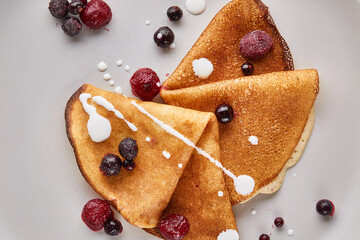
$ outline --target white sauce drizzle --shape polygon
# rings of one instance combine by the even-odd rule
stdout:
[[[222,191],[218,191],[218,195],[219,197],[223,197],[223,192]]]
[[[239,236],[237,231],[232,229],[228,229],[222,232],[218,235],[217,240],[239,240]]]
[[[171,156],[171,154],[165,150],[162,152],[162,153],[165,158],[169,159]]]
[[[289,236],[293,236],[294,234],[294,230],[293,229],[289,229],[287,232]]]
[[[177,131],[170,126],[164,123],[160,120],[150,114],[142,107],[138,105],[135,101],[131,101],[131,104],[135,106],[140,112],[146,115],[167,132],[181,140],[186,144],[195,149],[201,155],[208,159],[218,167],[225,171],[223,172],[233,179],[236,190],[238,194],[243,195],[247,195],[253,192],[255,186],[255,182],[253,178],[247,175],[241,175],[237,177],[230,171],[224,167],[221,163],[212,157],[206,152],[200,148],[196,146],[193,142]]]
[[[150,142],[151,138],[150,140],[150,137],[146,137],[145,141],[146,140],[148,142]]]
[[[91,105],[88,104],[88,99],[91,98],[91,95],[87,93],[82,93],[79,97],[79,99],[82,104],[85,111],[89,116],[89,119],[87,123],[87,127],[89,135],[92,140],[92,141],[97,142],[97,143],[102,142],[109,138],[111,133],[111,125],[108,119],[105,118],[98,114],[95,107]]]
[[[258,138],[255,136],[250,136],[248,140],[249,140],[249,142],[253,145],[258,145]]]
[[[186,0],[185,5],[186,8],[189,13],[196,15],[198,15],[204,12],[206,8],[206,1],[204,0]]]
[[[137,131],[137,127],[133,124],[125,119],[122,113],[114,108],[114,106],[104,98],[101,96],[94,96],[96,97],[92,97],[92,100],[99,105],[104,107],[105,108],[109,111],[114,112],[117,117],[125,121],[129,128],[133,131]]]
[[[179,163],[178,166],[180,168],[184,167],[183,166],[183,164]]]
[[[212,62],[205,58],[201,58],[193,61],[192,63],[194,74],[200,78],[201,79],[207,79],[212,73],[214,69]]]
[[[106,71],[108,67],[106,63],[103,61],[102,61],[98,63],[97,68],[98,70],[102,72]]]

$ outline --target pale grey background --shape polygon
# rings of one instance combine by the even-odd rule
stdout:
[[[102,79],[102,75],[95,67],[100,60],[107,61],[112,78],[130,95],[128,80],[133,72],[140,67],[152,67],[164,81],[166,73],[171,73],[215,14],[228,1],[224,0],[209,0],[205,13],[199,16],[190,16],[186,11],[183,20],[178,24],[170,23],[163,13],[171,5],[179,5],[184,9],[184,1],[154,0],[107,0],[113,11],[113,19],[107,30],[89,32],[86,28],[78,38],[71,39],[63,34],[58,21],[49,14],[47,7],[48,0],[26,1],[0,0],[0,94],[1,98],[0,139],[1,166],[0,183],[0,239],[10,240],[17,239],[156,239],[123,221],[125,231],[118,238],[111,238],[102,233],[93,233],[80,220],[81,209],[89,199],[97,196],[83,179],[75,163],[74,156],[65,134],[63,114],[66,101],[76,89],[86,82],[110,90],[114,89]],[[360,166],[359,149],[360,69],[359,65],[360,49],[360,0],[265,0],[279,29],[291,48],[297,69],[314,68],[319,70],[321,91],[316,103],[316,121],[313,133],[301,161],[288,172],[283,186],[277,193],[270,196],[260,196],[243,206],[234,207],[240,234],[242,240],[258,239],[260,233],[272,233],[272,239],[315,240],[357,239],[359,226]],[[169,25],[176,34],[176,49],[172,51],[163,51],[155,46],[152,40],[153,32],[162,25]],[[315,211],[315,202],[322,198],[328,198],[334,201],[337,209],[333,219],[322,218]],[[282,230],[272,229],[272,220],[278,216],[284,217],[285,225]],[[120,58],[132,67],[130,73],[125,72],[124,67],[118,68],[115,63]],[[288,228],[294,229],[295,235],[291,238],[285,233]],[[249,211],[254,207],[258,213],[253,217]],[[152,21],[150,26],[145,25],[146,20]]]

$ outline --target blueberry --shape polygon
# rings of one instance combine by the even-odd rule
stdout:
[[[123,165],[124,169],[125,169],[129,171],[133,170],[135,167],[135,162],[132,160],[124,160]]]
[[[85,6],[85,4],[80,0],[73,0],[69,3],[68,10],[71,14],[72,14],[76,15],[80,13],[83,9]]]
[[[68,13],[68,6],[69,4],[67,0],[51,0],[49,3],[49,10],[52,15],[57,18],[64,18]]]
[[[284,218],[278,217],[274,220],[274,225],[277,227],[282,227],[284,224],[284,220],[282,219]]]
[[[61,27],[66,35],[71,36],[71,37],[77,35],[82,29],[82,25],[80,21],[77,18],[73,17],[67,17],[63,22]]]
[[[241,67],[241,69],[244,75],[247,76],[251,75],[253,73],[254,69],[253,63],[252,65],[250,62],[245,62]]]
[[[174,42],[175,36],[172,30],[168,27],[164,26],[164,27],[159,28],[154,34],[153,38],[158,47],[164,48],[168,47]]]
[[[335,211],[335,209],[334,205],[331,201],[326,199],[321,199],[323,200],[319,200],[316,205],[316,210],[320,215],[327,216],[333,216]]]
[[[259,238],[259,240],[270,240],[270,239],[269,235],[265,234],[261,234]]]
[[[121,222],[115,219],[110,219],[106,221],[104,225],[104,229],[105,233],[111,236],[115,236],[121,233],[123,229]]]
[[[134,160],[137,155],[138,151],[137,141],[131,138],[124,138],[120,143],[118,149],[121,156],[128,160]]]
[[[183,13],[183,12],[181,8],[177,6],[174,6],[170,7],[167,11],[167,15],[170,21],[180,21],[181,17],[182,19]]]
[[[218,106],[215,112],[215,114],[219,122],[222,123],[226,124],[232,121],[233,119],[234,114],[233,109],[230,105],[226,104],[222,104]]]
[[[106,176],[114,176],[118,175],[120,171],[123,164],[120,158],[114,154],[109,154],[105,155],[101,162],[100,167],[100,171]]]

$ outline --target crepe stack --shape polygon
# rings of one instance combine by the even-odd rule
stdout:
[[[170,126],[213,157],[219,159],[220,155],[218,128],[217,120],[213,114],[200,112],[171,106],[139,101],[99,89],[89,85],[83,85],[70,99],[66,107],[66,125],[68,137],[74,149],[78,165],[84,177],[91,186],[97,192],[105,199],[109,200],[128,222],[141,228],[148,228],[148,231],[157,234],[156,226],[161,219],[172,213],[184,215],[189,221],[191,227],[187,239],[216,239],[221,232],[227,229],[237,229],[222,171],[207,159],[197,154],[194,149],[162,128],[146,115],[139,111],[131,102],[134,101],[153,116]],[[96,107],[97,113],[109,120],[112,127],[111,136],[106,140],[99,143],[93,142],[88,133],[87,124],[89,118],[78,97],[83,93],[103,97],[113,105],[115,109],[121,111],[126,119],[137,127],[137,131],[132,131],[123,120],[119,119],[115,114],[89,100],[88,104]],[[118,176],[112,177],[106,177],[98,170],[102,157],[108,153],[116,153],[120,141],[127,137],[131,137],[137,141],[139,151],[135,160],[136,166],[133,171],[122,170]],[[161,154],[165,150],[172,155],[167,159]],[[218,196],[219,191],[223,192],[223,196]],[[151,140],[145,141],[148,136]]]

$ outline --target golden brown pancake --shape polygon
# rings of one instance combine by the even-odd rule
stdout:
[[[191,49],[174,72],[163,84],[163,88],[171,90],[200,85],[244,76],[241,69],[242,64],[249,61],[254,65],[254,75],[277,71],[292,70],[294,69],[292,57],[289,48],[277,29],[275,24],[266,6],[259,0],[233,0],[220,10],[204,31]],[[258,60],[248,59],[242,56],[239,49],[240,41],[245,35],[254,30],[260,30],[264,31],[272,37],[273,41],[272,50],[264,57]],[[192,62],[200,58],[206,58],[212,62],[214,70],[208,79],[201,79],[194,75],[192,67]]]
[[[184,239],[200,240],[209,239],[216,239],[221,232],[228,229],[232,229],[236,230],[237,228],[231,205],[229,195],[225,183],[222,170],[216,166],[207,159],[195,152],[194,152],[188,165],[183,175],[180,180],[168,206],[162,215],[162,219],[170,214],[175,213],[186,216],[190,224],[190,229]],[[220,152],[218,134],[213,134],[213,132],[218,132],[218,125],[215,115],[209,122],[207,128],[196,145],[204,150],[216,159],[220,159]],[[145,230],[159,237],[161,237],[156,227],[152,229]],[[220,190],[224,196],[218,196]]]
[[[255,179],[255,189],[250,195],[240,195],[235,191],[232,178],[225,177],[230,194],[232,204],[244,202],[255,196],[258,192],[269,193],[277,190],[283,179],[284,173],[288,167],[298,160],[312,129],[313,117],[312,108],[319,90],[317,70],[299,70],[295,71],[276,72],[255,76],[245,77],[170,91],[162,89],[161,94],[166,103],[186,108],[190,108],[206,112],[214,112],[218,105],[226,103],[232,106],[235,117],[231,123],[219,125],[220,138],[221,160],[224,166],[236,175],[248,175]],[[249,136],[256,136],[259,141],[258,145],[252,145],[249,140]],[[300,154],[294,152],[295,148],[299,148]],[[292,164],[288,164],[290,159]]]
[[[71,97],[67,104],[65,113],[67,134],[75,153],[78,166],[87,182],[104,198],[110,201],[115,208],[120,212],[127,221],[136,226],[143,228],[151,228],[156,226],[164,210],[167,206],[184,171],[192,155],[194,149],[162,129],[130,103],[131,99],[118,94],[105,91],[85,84]],[[214,138],[218,135],[217,128],[207,128],[209,121],[214,121],[214,115],[210,113],[204,113],[172,106],[134,100],[153,115],[180,132],[189,139],[196,144],[204,133],[210,131]],[[88,103],[96,107],[98,113],[110,121],[112,128],[111,137],[100,143],[96,143],[91,140],[87,129],[88,115],[84,110],[79,98],[81,93],[88,93],[94,96],[100,95],[114,105],[116,109],[123,113],[126,119],[132,123],[138,128],[137,132],[132,131],[123,120],[117,118],[113,112],[109,112],[103,107],[88,99]],[[133,171],[122,170],[118,176],[106,177],[98,170],[101,160],[105,154],[110,153],[118,154],[118,145],[126,136],[137,140],[139,151],[135,160],[136,166]],[[218,149],[218,142],[211,141],[208,147]],[[167,160],[161,153],[165,150],[172,156]],[[151,142],[145,141],[146,137],[151,137]],[[182,168],[177,167],[179,163],[183,164]]]

